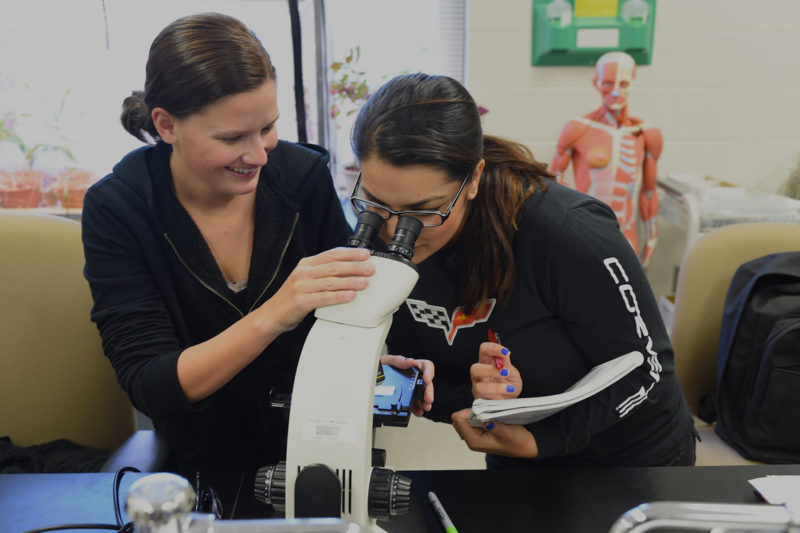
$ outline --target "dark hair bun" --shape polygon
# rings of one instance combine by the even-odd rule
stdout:
[[[122,105],[122,111],[120,119],[123,126],[127,131],[139,139],[144,142],[151,142],[159,136],[151,117],[149,109],[144,100],[144,91],[133,91],[131,95],[125,98]]]

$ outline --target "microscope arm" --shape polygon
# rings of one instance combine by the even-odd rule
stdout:
[[[317,464],[325,465],[337,474],[342,490],[341,513],[361,525],[370,524],[369,489],[372,470],[372,438],[375,379],[381,354],[394,312],[410,292],[419,276],[413,267],[395,259],[374,256],[370,259],[376,266],[367,288],[359,292],[352,302],[317,309],[317,319],[306,340],[299,362],[293,388],[288,437],[286,469],[286,517],[298,517],[295,484],[298,474],[306,467]]]

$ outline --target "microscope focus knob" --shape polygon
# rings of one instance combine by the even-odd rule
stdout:
[[[282,461],[277,464],[263,467],[258,470],[256,474],[254,487],[256,499],[267,504],[272,506],[277,510],[285,511],[286,507],[286,463]]]
[[[373,468],[370,478],[368,500],[368,513],[371,518],[384,519],[407,513],[410,509],[411,487],[411,480],[388,469]]]
[[[188,524],[190,512],[195,508],[196,500],[196,492],[185,478],[171,473],[155,473],[140,478],[132,484],[127,495],[125,511],[133,523],[135,531],[146,533],[155,533],[163,531],[185,531]]]

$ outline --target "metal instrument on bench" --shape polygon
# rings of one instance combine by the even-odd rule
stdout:
[[[665,530],[710,531],[714,533],[735,532],[775,532],[800,533],[800,516],[784,506],[764,504],[703,503],[695,502],[663,501],[642,504],[624,513],[613,525],[608,533],[636,533]]]

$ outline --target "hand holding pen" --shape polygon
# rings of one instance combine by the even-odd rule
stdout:
[[[511,353],[507,348],[498,343],[499,337],[490,330],[490,342],[481,343],[478,363],[473,365],[470,370],[472,385],[473,398],[496,399],[504,399],[518,397],[522,389],[522,382],[519,372],[511,362]]]
[[[514,457],[525,457],[532,458],[538,456],[538,447],[532,433],[523,426],[498,423],[491,421],[480,427],[472,426],[470,419],[471,409],[467,408],[452,413],[451,418],[454,428],[471,450]],[[516,398],[522,392],[522,380],[518,370],[511,364],[510,351],[499,343],[499,337],[490,330],[489,337],[491,341],[482,343],[479,352],[479,361],[470,368],[473,398],[498,399]]]
[[[507,376],[507,372],[504,374],[502,372],[504,368],[503,362],[501,358],[497,356],[493,356],[494,365],[497,370],[501,371],[501,375]],[[491,329],[488,329],[488,338],[490,343],[500,344],[499,336]],[[505,352],[508,352],[507,348]]]

